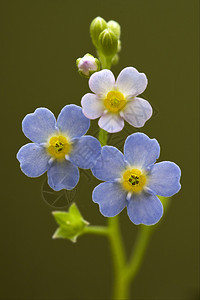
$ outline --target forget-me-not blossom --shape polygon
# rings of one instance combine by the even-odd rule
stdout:
[[[56,121],[54,114],[46,108],[37,108],[34,113],[28,114],[24,119],[22,123],[22,129],[26,137],[33,142],[25,145],[17,152],[17,159],[19,160],[21,169],[28,177],[38,177],[47,171],[48,179],[48,183],[52,189],[57,191],[63,189],[69,190],[74,188],[77,184],[79,180],[79,172],[78,167],[85,169],[91,168],[101,152],[101,146],[98,140],[91,136],[83,136],[88,130],[91,122],[83,115],[81,107],[72,104],[70,105],[66,105],[61,111]]]
[[[155,163],[160,153],[160,147],[156,139],[151,139],[146,135],[142,133],[135,133],[126,138],[124,149],[124,156],[117,148],[110,146],[106,146],[102,147],[102,152],[95,165],[92,171],[95,177],[105,182],[98,185],[93,192],[93,201],[99,204],[101,213],[107,217],[112,217],[118,214],[127,206],[127,212],[130,219],[134,224],[140,224],[151,225],[157,223],[163,215],[163,206],[157,195],[169,197],[175,194],[179,191],[181,186],[179,181],[181,173],[180,168],[173,162],[166,161]]]
[[[134,67],[127,67],[122,70],[117,78],[116,83],[113,73],[109,70],[105,69],[95,73],[89,78],[89,86],[94,94],[88,93],[83,96],[81,102],[84,114],[87,118],[92,119],[100,118],[98,123],[100,127],[108,132],[112,133],[121,131],[124,128],[124,119],[133,126],[136,127],[142,127],[145,123],[152,115],[152,108],[148,101],[138,97],[146,88],[147,84],[147,79],[145,73],[139,73]]]

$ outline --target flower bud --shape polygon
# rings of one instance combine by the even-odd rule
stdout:
[[[120,52],[121,50],[121,40],[118,40],[118,43],[117,52]]]
[[[90,28],[90,33],[92,41],[95,47],[98,48],[98,39],[100,34],[103,30],[107,28],[107,24],[105,20],[104,19],[100,17],[96,17],[91,23]]]
[[[105,29],[99,36],[99,50],[105,55],[103,56],[111,57],[115,55],[117,51],[118,43],[118,39],[111,29]]]
[[[92,55],[88,54],[85,55],[85,56],[76,60],[76,64],[78,68],[79,73],[84,76],[86,77],[90,77],[93,73],[100,70],[100,63],[98,59],[93,57]]]
[[[107,24],[108,28],[111,29],[118,39],[120,38],[121,30],[119,23],[115,22],[117,21],[110,20]]]
[[[118,64],[119,60],[119,56],[120,55],[116,54],[115,55],[112,59],[111,64],[114,65]]]

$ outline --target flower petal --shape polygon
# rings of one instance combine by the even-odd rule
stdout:
[[[82,97],[81,104],[83,108],[83,113],[87,118],[91,119],[95,119],[101,116],[105,108],[103,104],[103,101],[96,96],[96,95],[89,93],[87,93]]]
[[[125,142],[124,147],[124,154],[125,160],[127,160],[129,164],[135,167],[144,168],[145,168],[155,163],[160,154],[160,147],[156,139],[151,139],[146,135],[142,133],[135,133],[129,136],[128,136]]]
[[[99,127],[100,127],[106,131],[110,133],[118,132],[122,130],[124,126],[124,120],[119,116],[121,115],[117,114],[106,112],[101,117],[98,122]]]
[[[137,98],[137,97],[128,102],[125,107],[120,113],[121,116],[130,124],[135,127],[140,128],[138,127],[143,127],[145,123],[152,115],[152,108],[148,101],[145,100],[141,98]]]
[[[52,112],[46,108],[37,108],[34,113],[29,113],[31,114],[26,115],[22,122],[22,129],[26,137],[30,139],[32,141],[36,143],[45,143],[50,135],[52,135],[56,130],[56,120]]]
[[[181,186],[179,180],[180,182],[181,171],[179,167],[174,163],[169,161],[162,161],[164,162],[157,163],[153,166],[149,174],[148,187],[152,190],[158,195],[166,197],[169,197],[175,194],[180,190]]]
[[[69,156],[69,160],[75,165],[79,167],[84,169],[88,169],[93,167],[98,157],[100,156],[101,152],[101,146],[99,141],[95,138],[91,136],[84,136],[76,140],[72,146],[72,151]]]
[[[20,163],[20,166],[23,173],[30,177],[37,177],[41,175],[45,172],[46,172],[49,166],[48,162],[50,158],[47,154],[46,149],[43,147],[37,144],[31,143],[29,143],[21,147],[17,154],[17,158]]]
[[[80,137],[86,133],[90,126],[90,122],[88,118],[85,117],[82,111],[82,108],[76,105],[72,104],[68,105],[66,105],[61,111],[58,117],[57,121],[57,125],[59,129],[63,132],[67,133],[71,139],[76,137]]]
[[[110,70],[105,69],[98,72],[96,72],[90,77],[89,82],[89,86],[92,91],[97,94],[106,96],[109,91],[113,90],[115,83],[115,78],[113,74]]]
[[[128,68],[124,68],[120,73],[116,81],[116,85],[119,91],[123,93],[126,96],[124,97],[132,96],[136,96],[142,93],[146,88],[148,82],[145,74],[143,73],[139,73],[136,68],[130,67],[126,67]]]
[[[70,190],[74,188],[77,184],[79,180],[79,171],[77,167],[73,165],[70,161],[64,160],[61,162],[57,160],[55,160],[52,164],[48,171],[48,183],[51,188],[56,191],[58,191],[64,189]]]
[[[99,204],[100,210],[101,213],[106,217],[111,217],[115,216],[121,212],[127,204],[126,199],[127,192],[123,190],[121,185],[122,184],[118,183],[104,182],[106,183],[102,183],[95,187],[94,192],[93,190],[92,198],[94,202]]]
[[[140,224],[151,225],[155,224],[159,221],[163,214],[163,207],[161,202],[158,198],[152,191],[148,190],[148,192],[143,192],[139,194],[133,194],[128,202],[127,208],[127,212],[130,219],[133,223],[137,225]]]
[[[121,177],[122,172],[125,170],[126,166],[126,162],[125,162],[123,154],[116,148],[112,146],[106,146],[102,147],[101,155],[98,159],[93,169],[92,170],[93,175],[99,179],[99,180],[106,181],[112,181]]]

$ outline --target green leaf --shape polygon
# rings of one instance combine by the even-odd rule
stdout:
[[[70,207],[68,212],[58,211],[53,212],[53,215],[55,219],[59,226],[59,227],[56,231],[53,236],[53,238],[60,238],[69,239],[74,242],[75,242],[78,236],[81,235],[85,227],[89,225],[89,223],[83,219],[83,218],[75,203],[73,203]]]

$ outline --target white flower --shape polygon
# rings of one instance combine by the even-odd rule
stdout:
[[[127,67],[121,71],[116,81],[113,73],[109,70],[105,69],[95,73],[89,78],[89,88],[96,94],[88,93],[82,97],[81,104],[83,108],[83,113],[87,118],[92,119],[100,118],[98,123],[101,128],[111,133],[120,131],[124,128],[124,119],[133,126],[136,127],[142,127],[145,123],[152,115],[152,108],[148,101],[138,97],[146,88],[147,84],[147,79],[145,73],[139,73],[134,67]]]

